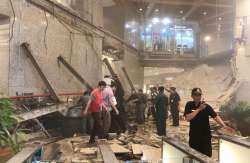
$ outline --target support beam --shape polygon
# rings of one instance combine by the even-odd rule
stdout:
[[[194,6],[198,4],[195,2],[184,1],[178,0],[142,0],[144,1],[140,0],[129,0],[127,1],[140,2],[153,3],[160,4],[175,5],[190,6]],[[216,5],[215,3],[204,2],[200,4],[202,5],[200,6],[211,7],[226,8],[233,8],[233,5],[228,4],[224,4],[220,3]]]
[[[122,67],[122,71],[123,71],[125,76],[128,81],[132,91],[136,92],[136,90],[132,82],[132,81],[129,76],[125,68],[126,67]]]
[[[55,92],[50,83],[48,80],[40,67],[32,54],[28,43],[22,43],[21,46],[25,52],[25,53],[30,60],[37,71],[45,84],[49,91],[52,96],[51,96],[54,101],[56,102],[60,102],[59,98],[58,97]]]
[[[98,142],[98,146],[100,150],[101,154],[103,158],[103,162],[106,163],[119,163],[119,162],[113,152],[107,141],[108,140],[99,140]]]
[[[103,61],[107,67],[112,77],[113,76],[114,77],[116,75],[112,67],[107,58],[104,58]]]
[[[57,59],[59,60],[57,61],[61,63],[73,74],[74,78],[75,76],[77,80],[78,78],[78,82],[79,81],[89,89],[90,89],[91,91],[92,87],[89,83],[85,81],[81,75],[68,63],[62,56],[59,56]]]

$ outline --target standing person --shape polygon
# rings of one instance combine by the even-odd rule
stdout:
[[[127,115],[125,111],[125,107],[124,104],[125,106],[124,98],[125,92],[121,83],[119,79],[118,75],[115,75],[114,77],[114,81],[116,86],[115,95],[117,102],[117,108],[119,112],[118,119],[118,123],[121,131],[123,134],[126,130],[127,126]]]
[[[114,95],[113,90],[111,87],[112,78],[111,80],[107,75],[104,79],[104,80],[107,84],[107,85],[103,91],[103,101],[102,118],[104,130],[104,134],[105,138],[108,138],[108,134],[110,129],[111,123],[111,115],[110,113],[113,109],[118,116],[119,112],[117,108],[116,107],[117,104],[116,99]],[[112,85],[112,87],[115,87],[115,85]]]
[[[136,122],[140,124],[143,124],[145,121],[145,112],[147,101],[147,96],[144,94],[142,89],[139,89],[138,92],[135,102],[136,104]]]
[[[171,87],[170,90],[170,95],[169,99],[170,103],[170,111],[172,116],[173,122],[173,126],[179,126],[179,118],[180,104],[180,100],[181,100],[179,95],[176,91],[176,88],[175,87]]]
[[[88,115],[87,114],[89,110],[90,109],[92,117],[93,117],[94,123],[93,129],[92,129],[89,142],[91,144],[95,142],[95,136],[97,135],[99,139],[105,138],[104,137],[103,132],[103,128],[101,118],[102,100],[103,99],[102,94],[103,91],[106,86],[106,84],[104,81],[100,81],[98,84],[98,87],[92,91],[90,98],[88,102],[84,111],[84,115]]]
[[[155,100],[156,112],[156,118],[157,134],[160,136],[166,136],[166,122],[168,115],[168,98],[164,93],[164,87],[160,86],[158,89],[159,94],[157,95]]]
[[[153,117],[156,122],[156,114],[155,103],[155,99],[158,94],[157,89],[157,87],[152,87],[151,90],[151,97],[150,102],[151,100],[151,105],[149,111],[150,109],[150,113],[148,113],[148,117],[149,117],[151,113]]]
[[[232,129],[231,128],[226,126],[222,120],[213,109],[210,105],[205,103],[205,101],[202,101],[202,90],[199,88],[193,88],[191,94],[193,101],[190,101],[186,103],[184,115],[186,119],[186,120],[190,122],[189,141],[189,143],[190,147],[210,157],[212,156],[211,135],[209,120],[209,116],[210,116],[219,124],[226,129],[232,131]]]

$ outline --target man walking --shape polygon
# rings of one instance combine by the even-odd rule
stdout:
[[[111,116],[110,112],[113,110],[118,116],[119,112],[118,109],[116,107],[117,104],[116,99],[114,95],[112,87],[115,87],[115,85],[112,85],[111,87],[112,79],[105,77],[104,80],[107,84],[107,85],[103,91],[103,104],[102,115],[102,119],[104,130],[104,134],[105,138],[108,138],[108,134],[110,129],[111,123]]]
[[[166,122],[168,111],[168,98],[164,93],[164,86],[163,88],[162,86],[158,88],[159,93],[156,97],[155,101],[156,113],[156,118],[157,134],[160,136],[165,136],[166,134]]]
[[[222,120],[213,109],[210,105],[205,103],[205,101],[201,100],[202,98],[202,90],[199,88],[193,88],[191,94],[193,101],[191,101],[187,102],[185,109],[184,115],[186,119],[186,120],[190,122],[189,141],[189,143],[190,147],[210,157],[212,156],[211,135],[209,120],[209,116],[210,116],[219,124],[226,129],[231,131],[234,129],[230,129],[232,128],[226,126]]]
[[[90,98],[88,102],[84,111],[84,115],[88,115],[87,114],[89,110],[90,109],[92,117],[93,117],[94,123],[93,129],[92,129],[89,142],[91,144],[95,142],[95,136],[97,135],[99,139],[105,138],[104,137],[103,132],[103,128],[101,120],[101,116],[102,102],[102,92],[106,86],[106,84],[104,81],[100,81],[98,84],[98,87],[92,91]]]
[[[175,87],[171,87],[170,90],[170,99],[169,97],[170,105],[170,111],[172,116],[173,122],[173,126],[179,126],[179,119],[180,103],[180,97],[178,93],[177,94],[176,89]]]

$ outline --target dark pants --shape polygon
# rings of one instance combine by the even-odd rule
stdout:
[[[189,143],[190,147],[200,152],[201,153],[210,157],[212,156],[212,151],[211,138],[190,138]]]
[[[145,121],[145,113],[146,105],[144,104],[138,104],[136,107],[136,122],[140,124],[143,124]]]
[[[179,111],[177,107],[171,107],[171,113],[173,121],[173,126],[179,126]]]
[[[99,139],[103,139],[104,138],[103,129],[101,117],[101,113],[99,112],[93,112],[92,115],[94,123],[90,138],[90,142],[94,142],[95,140],[95,136],[98,136]]]
[[[111,113],[111,123],[110,132],[120,134],[121,132],[121,128],[119,122],[119,117],[120,119],[119,115],[116,114],[114,110],[112,110]]]
[[[156,123],[157,129],[157,134],[160,136],[166,136],[166,118],[162,117],[157,117]]]

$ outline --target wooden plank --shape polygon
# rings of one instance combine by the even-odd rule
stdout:
[[[122,154],[126,153],[130,153],[131,151],[127,149],[120,145],[116,144],[111,144],[110,147],[113,152],[113,153],[117,154],[121,154],[124,153]]]
[[[115,156],[108,143],[106,140],[99,140],[98,142],[98,146],[100,150],[101,154],[103,158],[104,163],[119,163],[119,162]]]
[[[32,63],[36,70],[39,74],[41,78],[45,84],[49,91],[52,96],[52,99],[56,101],[54,102],[60,102],[60,101],[54,90],[51,85],[49,81],[46,77],[36,60],[32,54],[28,43],[24,42],[26,43],[22,43],[21,46],[25,52],[25,53],[28,57]]]

